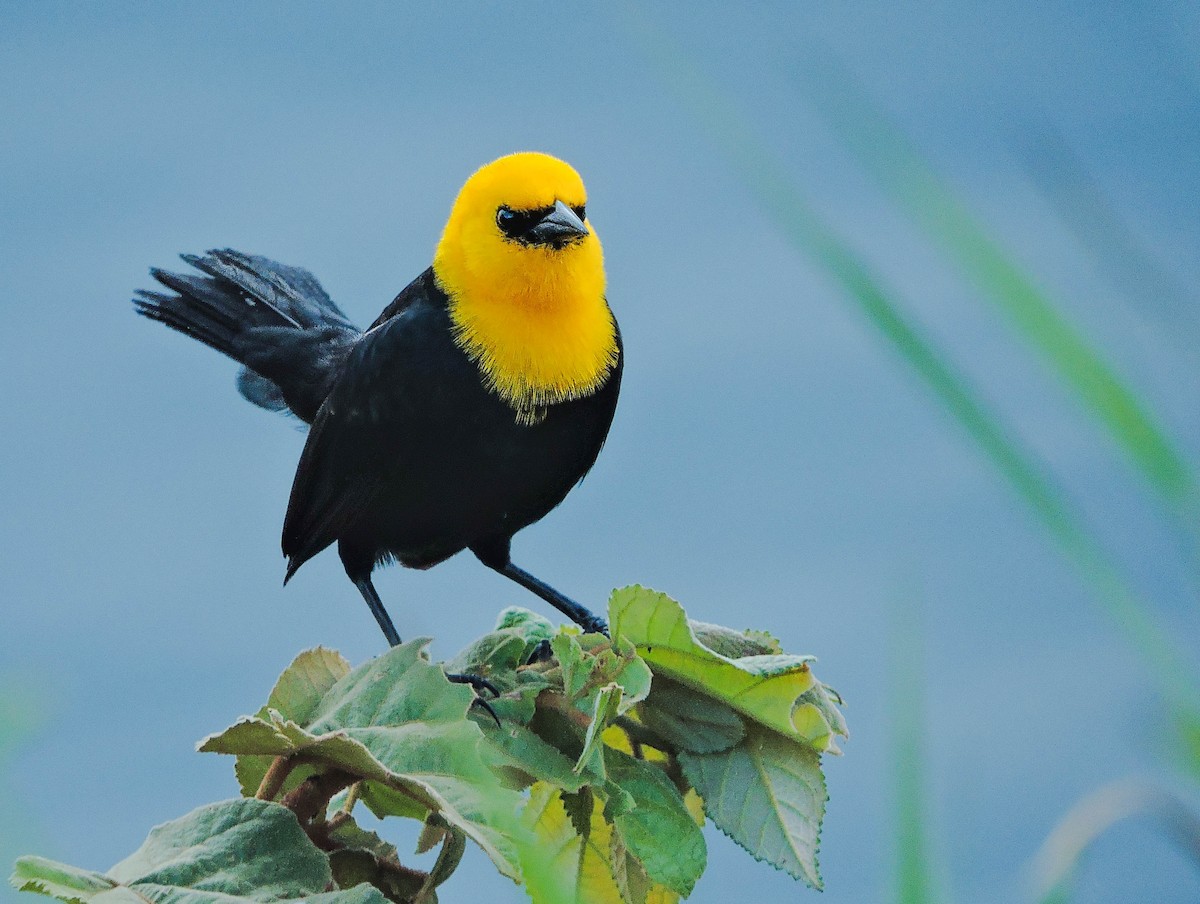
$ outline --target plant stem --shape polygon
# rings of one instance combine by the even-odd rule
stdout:
[[[259,800],[273,801],[278,795],[289,774],[298,763],[297,758],[287,755],[280,755],[275,758],[264,776],[254,797]]]
[[[316,816],[325,812],[332,797],[356,781],[352,774],[335,769],[328,772],[310,776],[284,797],[282,804],[296,813],[303,827],[313,821]]]
[[[342,807],[342,812],[349,816],[358,800],[361,786],[361,782],[356,782],[348,790],[346,799]]]

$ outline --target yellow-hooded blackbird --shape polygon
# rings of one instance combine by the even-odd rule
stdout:
[[[308,271],[230,250],[182,258],[204,276],[150,271],[171,293],[138,291],[137,311],[199,340],[243,364],[238,388],[249,401],[272,410],[288,410],[312,426],[297,469],[284,523],[282,541],[289,579],[304,562],[337,541],[341,561],[392,645],[401,640],[370,579],[375,566],[393,559],[412,568],[428,568],[467,548],[484,564],[532,591],[589,631],[606,631],[604,621],[510,561],[512,535],[553,510],[593,465],[607,435],[618,398],[622,367],[622,338],[607,303],[601,244],[586,215],[585,185],[571,166],[545,154],[521,153],[500,158],[472,174],[457,196],[430,267],[404,289],[365,332],[354,327]]]

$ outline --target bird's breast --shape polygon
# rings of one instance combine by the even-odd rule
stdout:
[[[532,425],[544,417],[548,407],[592,395],[602,387],[617,365],[619,354],[616,324],[603,294],[591,287],[570,281],[552,281],[537,291],[527,286],[524,292],[450,295],[448,308],[454,341],[477,366],[483,384],[502,399],[513,412],[518,423]]]

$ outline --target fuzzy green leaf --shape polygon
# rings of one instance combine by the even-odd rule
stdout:
[[[270,694],[266,705],[258,712],[258,717],[266,718],[272,708],[285,719],[301,723],[310,720],[321,699],[336,682],[351,670],[349,663],[338,653],[322,646],[301,652],[280,676]],[[243,796],[254,796],[269,768],[273,757],[248,754],[238,757],[235,763],[235,774]],[[286,792],[295,787],[314,771],[310,768],[301,767],[292,771],[282,791]]]
[[[586,839],[577,832],[564,806],[561,792],[547,785],[539,784],[533,787],[525,812],[525,821],[537,839],[536,849],[551,853],[551,859],[546,880],[555,879],[559,887],[548,895],[532,883],[529,889],[535,904],[623,904],[620,892],[613,877],[609,862],[612,827],[600,815],[598,802],[594,803],[592,822]]]
[[[500,692],[500,697],[488,701],[500,722],[528,723],[534,714],[536,695],[552,685],[540,671],[521,668],[550,625],[540,621],[524,622],[518,617],[522,615],[534,616],[526,610],[511,608],[502,613],[500,627],[478,639],[444,664],[447,672],[478,675],[490,680]],[[477,711],[482,727],[494,724],[489,716]]]
[[[544,616],[522,607],[506,607],[498,616],[495,631],[512,630],[518,632],[532,646],[544,641],[548,641],[553,637],[557,630],[553,623]]]
[[[109,876],[121,884],[144,883],[202,889],[234,895],[267,898],[299,897],[325,889],[331,879],[327,858],[308,841],[293,813],[280,805],[244,798],[201,807],[186,816],[153,829],[139,850],[110,869]]]
[[[335,684],[352,670],[350,665],[340,653],[323,647],[318,647],[300,653],[278,679],[268,698],[267,707],[276,710],[289,719],[299,722],[309,721],[324,697]]]
[[[739,631],[725,626],[690,620],[691,628],[699,641],[718,654],[731,658],[759,655],[771,655],[783,653],[780,642],[767,632],[758,630]]]
[[[550,642],[558,668],[549,672],[548,677],[559,677],[563,694],[582,711],[591,714],[595,709],[595,697],[601,690],[614,683],[621,686],[623,694],[619,704],[619,713],[624,713],[646,697],[651,689],[652,673],[630,642],[618,640],[615,645],[602,635],[577,635],[569,631],[563,631]]]
[[[483,738],[479,727],[466,716],[474,694],[467,686],[449,684],[442,669],[428,662],[421,653],[428,640],[418,639],[395,648],[338,679],[311,709],[311,724],[301,725],[274,712],[242,720],[233,727],[202,742],[200,750],[231,754],[302,755],[306,763],[342,770],[365,781],[359,796],[378,815],[424,816],[426,810],[437,814],[481,846],[503,874],[517,879],[516,851],[517,813],[522,802],[518,794],[500,786],[480,751]]]
[[[841,751],[834,739],[835,734],[844,737],[849,737],[847,723],[837,705],[842,702],[836,691],[818,681],[813,688],[801,696],[792,717],[795,724],[800,727],[801,732],[819,740],[813,745],[829,753],[841,755]],[[827,734],[822,736],[823,729]]]
[[[74,867],[36,856],[25,856],[17,860],[9,883],[19,890],[35,892],[77,904],[90,901],[101,893],[112,893],[119,888],[118,883],[103,874]],[[109,896],[106,901],[118,900],[119,896]],[[136,895],[131,895],[130,900],[136,900]]]
[[[610,858],[614,879],[625,904],[646,904],[650,892],[651,882],[641,863],[627,848],[619,832],[613,832],[611,842]]]
[[[329,904],[386,904],[386,898],[369,886],[325,894],[333,878],[327,856],[310,843],[292,812],[279,804],[243,799],[209,805],[154,829],[140,849],[105,875],[81,870],[32,856],[19,860],[12,881],[18,889],[42,893],[64,901],[103,904],[153,901],[174,904],[230,904],[234,899],[261,902],[301,899]]]

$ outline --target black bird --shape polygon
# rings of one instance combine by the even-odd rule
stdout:
[[[248,400],[267,409],[289,411],[312,425],[293,485],[281,539],[289,580],[302,564],[335,542],[347,574],[362,594],[391,645],[401,640],[370,579],[375,566],[392,560],[423,570],[469,548],[481,562],[532,591],[590,632],[606,632],[605,621],[511,562],[510,541],[515,533],[546,515],[590,469],[606,439],[617,401],[623,365],[620,332],[606,301],[602,249],[586,215],[584,184],[570,165],[544,154],[524,153],[503,157],[474,173],[459,193],[430,267],[405,288],[364,333],[354,327],[308,271],[230,250],[182,258],[204,276],[150,271],[172,294],[138,291],[137,311],[207,344],[243,364],[238,387]]]

